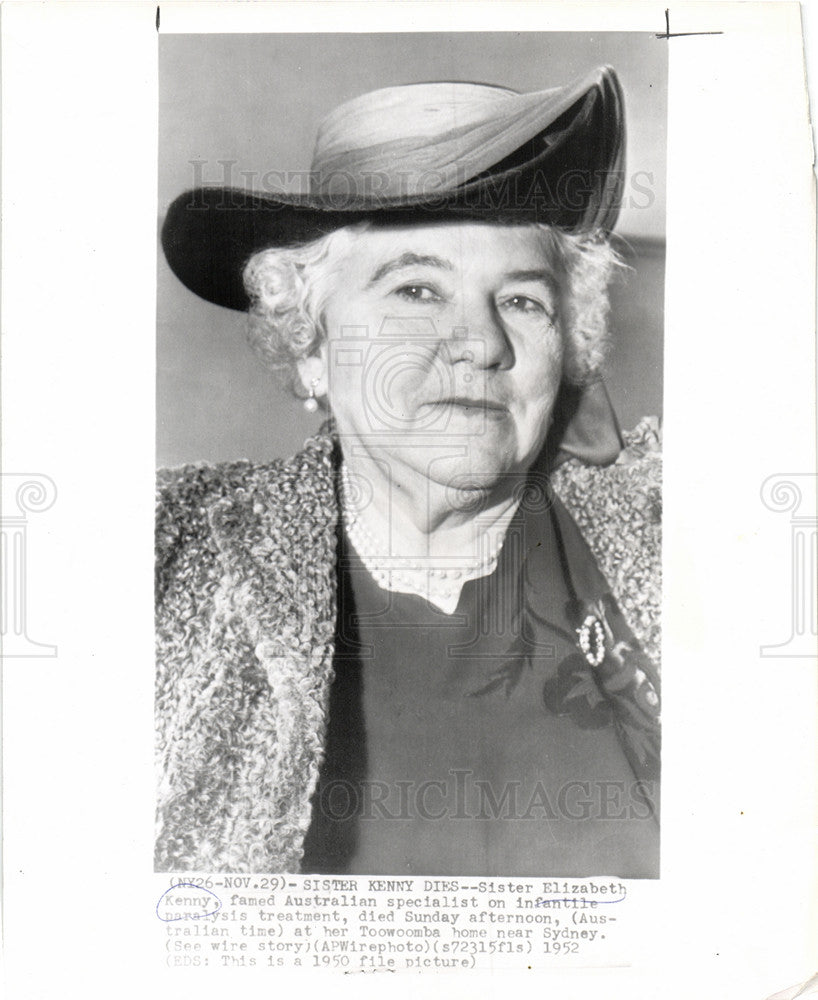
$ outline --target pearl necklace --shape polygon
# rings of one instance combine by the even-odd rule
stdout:
[[[422,557],[408,558],[389,555],[390,546],[388,541],[376,537],[366,524],[353,499],[356,494],[346,463],[341,467],[341,485],[342,517],[347,536],[373,580],[383,589],[393,592],[411,593],[426,599],[448,614],[454,613],[463,585],[469,581],[489,575],[495,570],[504,541],[507,527],[518,505],[514,504],[492,528],[478,538],[477,543],[482,554],[479,558],[467,559],[460,557]]]

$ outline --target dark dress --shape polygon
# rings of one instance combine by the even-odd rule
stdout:
[[[490,576],[464,584],[455,614],[447,615],[420,597],[379,589],[340,530],[338,634],[326,749],[302,866],[304,872],[428,875],[618,875],[624,877],[658,877],[658,678],[626,625],[576,525],[554,496],[522,502],[510,525],[496,569]],[[586,656],[578,641],[584,623],[585,650]]]

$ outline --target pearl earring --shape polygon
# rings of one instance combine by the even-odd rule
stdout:
[[[317,411],[318,407],[318,402],[315,394],[315,390],[320,380],[316,378],[311,380],[310,385],[309,396],[304,401],[304,407],[308,412],[313,413]]]

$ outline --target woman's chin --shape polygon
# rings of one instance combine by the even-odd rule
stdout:
[[[399,482],[402,478],[399,468],[409,469],[433,483],[446,488],[472,490],[494,490],[498,482],[516,475],[525,476],[537,450],[520,441],[514,427],[507,422],[477,435],[440,434],[436,435],[424,434],[407,431],[393,437],[371,438],[362,446],[384,467],[388,467]]]
[[[447,488],[457,491],[494,491],[499,483],[514,477],[518,472],[520,466],[516,463],[514,451],[509,448],[490,448],[478,449],[470,446],[466,454],[441,456],[428,465],[428,475],[431,480]]]

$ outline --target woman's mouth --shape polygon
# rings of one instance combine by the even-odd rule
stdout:
[[[465,415],[483,415],[496,417],[507,414],[507,407],[498,401],[483,397],[453,396],[436,401],[432,406],[443,407],[461,412]]]

